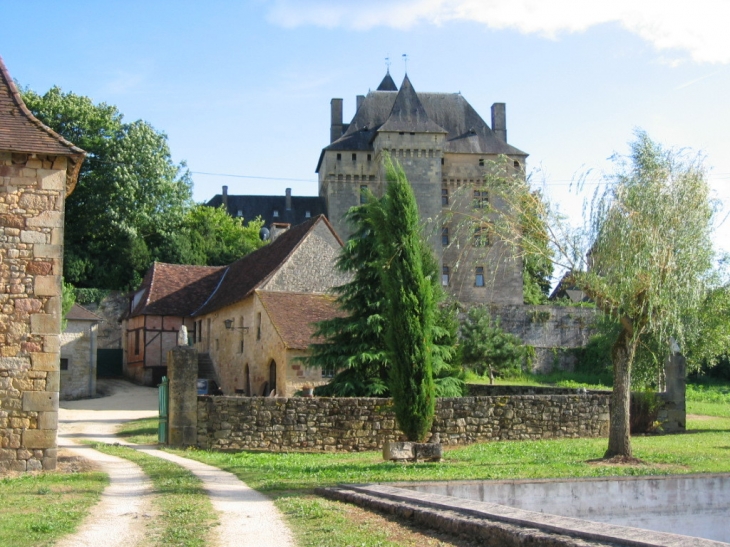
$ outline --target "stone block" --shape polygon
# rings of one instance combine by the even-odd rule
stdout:
[[[31,356],[32,369],[38,371],[44,371],[53,372],[59,370],[60,362],[60,357],[59,353],[53,353],[40,352],[36,353],[32,353]]]
[[[51,353],[60,353],[60,335],[48,335],[43,337],[43,348],[44,352]]]
[[[390,441],[383,444],[383,459],[389,461],[393,461],[412,460],[414,457],[413,446],[413,442],[394,442]]]
[[[47,471],[51,471],[56,469],[57,465],[57,459],[54,455],[54,457],[46,457],[42,459],[42,464],[43,470]]]
[[[65,171],[67,168],[67,158],[62,156],[59,156],[54,159],[52,167],[53,170],[61,170]]]
[[[31,325],[31,332],[34,334],[59,334],[60,330],[60,317],[48,314],[42,314],[38,313],[30,315]]]
[[[40,180],[42,190],[52,190],[65,191],[66,183],[66,172],[59,170],[38,170],[38,177]]]
[[[59,396],[58,392],[40,391],[36,392],[24,392],[22,395],[22,411],[53,412],[57,412],[59,405]],[[34,448],[44,448],[44,446],[31,447]],[[30,447],[29,445],[25,445],[26,447]]]
[[[11,357],[0,357],[0,372],[5,371],[15,373],[26,370],[30,369],[30,362],[27,358]]]
[[[37,216],[26,219],[26,225],[30,227],[59,228],[63,227],[63,214],[59,211],[44,211]]]
[[[0,226],[8,228],[12,228],[21,229],[25,228],[25,220],[22,216],[13,214],[0,214]]]
[[[57,317],[61,317],[62,313],[62,304],[60,296],[54,296],[49,298],[46,304],[44,312]]]
[[[30,298],[18,298],[14,300],[16,310],[21,312],[28,313],[34,313],[40,311],[42,304],[41,300]]]
[[[49,392],[60,392],[60,371],[54,371],[52,372],[47,372],[45,389]]]
[[[50,245],[52,244],[34,244],[33,253],[35,258],[60,259],[62,258],[63,249],[62,245],[58,244]]]
[[[47,276],[36,276],[34,283],[34,292],[36,296],[59,296],[61,293],[60,277],[52,275]]]
[[[39,429],[44,430],[56,430],[58,427],[58,412],[39,412],[38,421],[38,425]]]
[[[56,448],[56,437],[57,433],[56,430],[50,430],[28,429],[23,432],[22,437],[22,445],[26,448]]]
[[[23,230],[20,234],[20,239],[21,243],[38,244],[44,244],[48,243],[48,235],[42,232],[36,231],[27,230]]]
[[[18,460],[10,462],[9,470],[17,472],[25,472],[26,470],[26,461],[24,460]]]
[[[416,460],[431,461],[441,461],[443,454],[442,445],[439,443],[414,443],[413,447],[414,457]]]

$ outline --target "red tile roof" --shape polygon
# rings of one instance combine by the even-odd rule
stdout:
[[[322,214],[285,231],[272,242],[231,264],[227,269],[219,285],[206,303],[199,309],[195,311],[193,315],[203,315],[238,302],[242,300],[251,294],[273,275],[305,238],[310,231],[320,222],[324,222],[341,245],[342,243],[327,220]]]
[[[131,311],[130,316],[145,315],[158,315],[189,316],[198,308],[203,305],[218,284],[226,268],[222,266],[216,267],[184,265],[178,265],[155,262],[145,276],[140,289],[144,291],[136,306]]]
[[[103,321],[103,319],[85,308],[77,304],[74,304],[67,314],[65,319],[70,320],[93,321],[99,322]]]
[[[1,57],[0,58],[0,150],[22,153],[31,153],[66,156],[71,159],[67,180],[69,194],[75,185],[77,175],[85,154],[83,150],[75,146],[38,120],[27,108]]]
[[[322,294],[279,292],[257,290],[256,293],[283,342],[288,349],[305,349],[313,342],[321,341],[312,339],[312,335],[315,329],[314,323],[324,320],[344,315],[331,296]]]

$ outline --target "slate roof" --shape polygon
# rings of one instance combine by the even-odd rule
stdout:
[[[282,195],[277,196],[245,195],[229,195],[227,197],[227,213],[233,217],[242,217],[246,222],[256,219],[259,215],[264,221],[264,226],[270,226],[274,222],[288,223],[294,226],[320,215],[326,213],[326,205],[323,198],[316,196],[291,196],[291,210],[286,210],[286,197]],[[224,203],[222,194],[217,194],[207,202],[207,206],[218,207]],[[274,216],[274,210],[278,211],[278,217]],[[310,217],[306,216],[309,211]]]
[[[388,70],[387,72],[377,89],[379,91],[398,91],[398,89]]]
[[[90,321],[95,322],[99,322],[103,321],[103,319],[85,308],[75,303],[66,315],[66,320]]]
[[[324,320],[345,315],[336,305],[333,297],[321,294],[283,292],[263,291],[258,290],[256,293],[284,344],[287,349],[306,349],[311,343],[321,340],[312,338],[315,328],[314,323]]]
[[[528,156],[524,152],[498,138],[472,106],[458,93],[431,93],[417,92],[413,91],[419,101],[428,119],[447,133],[443,151],[452,153],[502,154],[516,156]],[[391,116],[397,99],[403,90],[403,86],[400,91],[370,91],[363,101],[342,137],[327,146],[322,150],[357,150],[370,151],[374,149],[373,142],[379,130],[388,130],[388,126],[383,127]],[[395,126],[395,121],[392,130],[403,131],[419,131],[419,125],[413,125],[413,130],[406,125]],[[319,172],[323,155],[322,153],[316,171]],[[406,77],[403,85],[411,81]]]
[[[207,314],[240,301],[247,297],[263,284],[285,261],[300,244],[317,223],[324,222],[341,245],[342,242],[323,214],[291,228],[280,235],[272,242],[245,256],[227,267],[218,285],[207,301],[198,309],[191,314],[195,316]]]
[[[67,178],[67,190],[69,194],[75,185],[77,174],[86,153],[62,137],[35,117],[27,108],[1,57],[0,58],[0,150],[22,153],[35,153],[69,157],[71,160]]]
[[[138,303],[130,312],[128,316],[150,315],[188,316],[205,303],[218,284],[226,268],[225,266],[210,267],[206,266],[179,265],[155,262],[148,271],[140,287],[144,292]]]
[[[430,119],[407,75],[406,75],[400,89],[397,94],[388,118],[384,124],[379,128],[379,131],[399,132],[438,133],[449,133]]]

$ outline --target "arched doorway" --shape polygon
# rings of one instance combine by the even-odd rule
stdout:
[[[269,366],[269,394],[276,389],[277,385],[277,381],[276,362],[272,360]]]

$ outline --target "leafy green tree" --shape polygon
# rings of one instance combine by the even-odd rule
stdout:
[[[402,168],[393,164],[387,155],[385,159],[386,174],[388,183],[385,202],[378,219],[376,233],[381,264],[381,276],[385,298],[385,336],[390,364],[390,387],[394,403],[396,418],[400,428],[410,441],[423,441],[430,430],[435,412],[435,396],[432,367],[432,347],[434,318],[436,309],[432,284],[427,278],[424,269],[421,237],[418,212],[414,194]]]
[[[389,396],[389,362],[386,350],[384,309],[385,304],[374,224],[375,210],[383,207],[383,202],[369,195],[366,203],[350,209],[346,217],[355,229],[338,256],[337,269],[353,274],[351,281],[334,289],[337,295],[337,303],[344,315],[317,323],[316,336],[324,338],[323,342],[310,345],[310,355],[303,359],[308,366],[339,371],[329,384],[315,388],[315,394],[326,396]],[[462,395],[464,386],[459,365],[455,362],[457,329],[456,310],[453,305],[444,303],[438,307],[434,328],[433,367],[437,397],[453,397]],[[429,269],[428,277],[432,281],[437,299],[442,302],[443,294],[438,283],[437,266],[428,246],[423,244],[424,260]]]
[[[543,213],[545,209],[544,201],[540,192],[534,191],[523,194],[519,213],[521,226],[521,249],[523,265],[523,291],[524,303],[535,305],[547,303],[551,288],[551,280],[553,271],[552,250],[550,246],[549,231],[546,218]]]
[[[186,212],[191,205],[191,178],[184,164],[173,164],[165,133],[157,131],[145,121],[126,123],[116,107],[103,103],[96,105],[87,97],[62,92],[60,88],[54,87],[42,96],[27,88],[22,91],[25,103],[35,116],[67,139],[87,151],[88,155],[81,168],[76,188],[66,201],[64,276],[76,286],[121,289],[136,285],[153,260],[174,261],[162,251],[171,248],[169,242],[179,228]]]
[[[178,231],[161,250],[165,255],[174,258],[174,262],[189,264],[217,266],[229,264],[264,245],[266,242],[262,241],[259,234],[263,222],[260,218],[244,223],[244,219],[231,217],[223,206],[215,208],[199,204],[190,209],[182,220],[182,224]]]
[[[523,344],[520,338],[503,330],[500,326],[499,319],[493,320],[487,308],[483,306],[478,306],[469,309],[466,318],[461,327],[462,342],[461,347],[463,363],[471,368],[478,374],[489,374],[490,384],[494,383],[495,374],[501,375],[518,374],[530,365],[534,352],[532,348]]]

